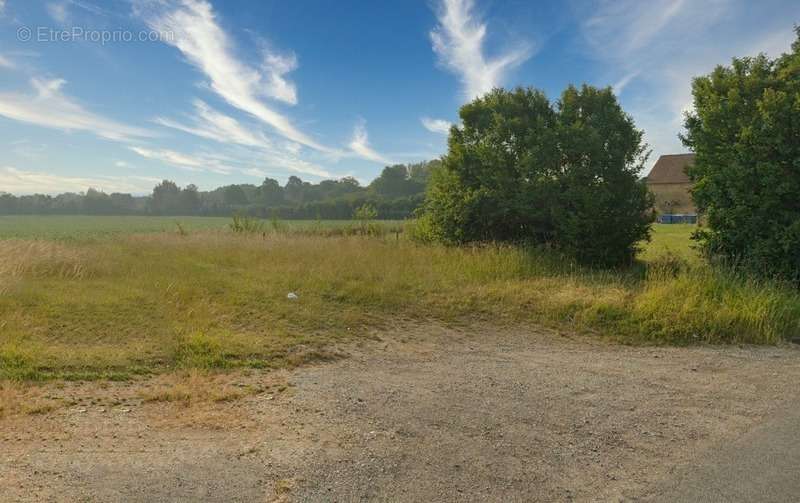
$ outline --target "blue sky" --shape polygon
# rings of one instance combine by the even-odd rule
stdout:
[[[146,193],[162,178],[207,189],[231,183],[260,183],[266,175],[284,182],[292,174],[309,181],[353,175],[366,184],[387,164],[436,158],[446,151],[446,128],[458,119],[458,106],[495,86],[535,86],[554,100],[569,83],[614,87],[624,108],[633,116],[653,150],[650,165],[659,154],[684,151],[677,138],[683,111],[690,107],[690,79],[733,57],[765,52],[774,56],[788,49],[794,37],[793,24],[800,22],[800,4],[795,0],[621,0],[617,1],[449,0],[358,1],[298,0],[0,0],[0,190],[15,193],[82,191],[89,187],[110,191]]]

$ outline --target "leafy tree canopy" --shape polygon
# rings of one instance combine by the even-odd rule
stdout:
[[[694,111],[686,116],[683,143],[696,153],[696,161],[688,173],[694,183],[693,196],[698,208],[704,215],[707,227],[694,235],[709,255],[768,275],[800,280],[800,27],[790,53],[773,60],[763,56],[733,59],[731,66],[720,66],[708,75],[696,78],[693,83]]]
[[[622,263],[632,258],[638,242],[649,237],[649,226],[652,220],[652,198],[638,176],[646,158],[642,135],[628,115],[624,113],[610,89],[598,89],[585,85],[580,89],[570,86],[556,103],[551,103],[541,91],[532,88],[509,90],[497,89],[462,107],[460,113],[462,125],[451,130],[448,152],[441,169],[434,171],[425,206],[425,218],[434,239],[455,243],[478,241],[505,241],[550,244],[584,262],[605,265]]]

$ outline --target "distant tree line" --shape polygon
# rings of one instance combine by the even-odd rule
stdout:
[[[192,184],[182,187],[167,179],[155,186],[151,195],[142,196],[120,193],[109,194],[91,188],[85,193],[65,193],[54,196],[41,194],[18,196],[0,191],[0,214],[125,215],[175,215],[228,216],[236,212],[264,218],[303,219],[350,219],[358,207],[368,204],[376,209],[380,219],[402,219],[408,217],[422,204],[431,172],[439,165],[439,160],[412,164],[387,166],[378,177],[367,186],[361,186],[355,178],[347,177],[336,180],[326,180],[313,184],[291,175],[284,186],[274,179],[266,178],[260,185],[248,184],[227,185],[210,191],[202,191]]]

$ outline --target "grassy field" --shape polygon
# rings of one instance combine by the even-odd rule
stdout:
[[[134,375],[185,369],[285,366],[327,357],[331,343],[370,336],[386,327],[433,320],[449,324],[479,323],[499,326],[542,324],[563,330],[600,334],[635,343],[776,343],[800,329],[800,297],[796,291],[711,268],[696,258],[688,243],[689,226],[658,226],[641,265],[621,271],[594,271],[578,267],[551,255],[504,246],[457,248],[418,245],[390,234],[381,237],[322,235],[313,232],[312,223],[292,224],[278,232],[238,234],[226,229],[227,220],[187,219],[184,235],[169,228],[168,219],[152,222],[116,218],[54,222],[49,217],[22,219],[24,230],[15,230],[14,219],[7,219],[0,243],[0,379],[93,378],[125,379]],[[91,239],[62,239],[70,225],[84,229],[80,235]],[[287,299],[288,292],[296,292],[300,299]],[[102,230],[93,234],[90,221]]]
[[[160,232],[175,233],[182,229],[189,232],[205,230],[223,230],[229,227],[232,219],[225,217],[185,217],[131,216],[0,216],[0,238],[79,240],[98,238],[123,234],[152,233]],[[292,221],[281,221],[280,225],[288,230],[303,231],[312,231],[316,229],[339,229],[354,225],[354,222],[345,220],[294,220]],[[382,220],[382,224],[392,228],[398,227],[400,222]],[[263,227],[268,230],[273,223],[262,220]]]
[[[694,248],[694,244],[690,237],[696,226],[691,224],[654,224],[651,242],[646,244],[643,251],[640,255],[640,259],[647,262],[655,260],[667,254],[672,254],[695,263],[699,258],[699,254]]]

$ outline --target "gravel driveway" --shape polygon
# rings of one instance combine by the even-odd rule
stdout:
[[[566,337],[533,328],[499,332],[482,326],[458,330],[432,326],[414,326],[376,335],[375,340],[344,348],[347,358],[291,371],[227,375],[228,385],[257,386],[261,391],[236,400],[202,402],[187,406],[174,402],[146,402],[135,398],[147,383],[131,383],[47,385],[47,393],[74,397],[75,404],[42,414],[11,417],[0,422],[0,500],[47,501],[625,501],[649,499],[702,456],[755,429],[776,412],[797,401],[800,351],[794,347],[659,348],[622,346],[584,337]]]

